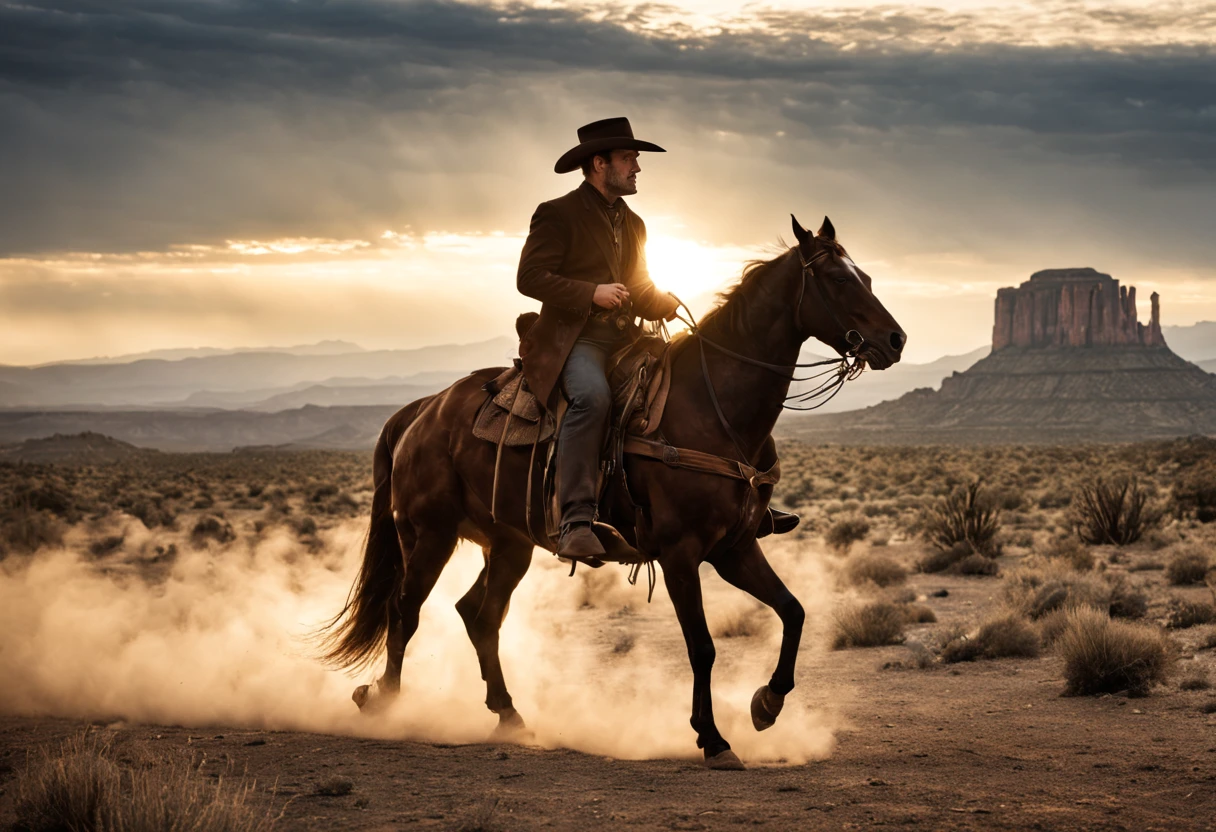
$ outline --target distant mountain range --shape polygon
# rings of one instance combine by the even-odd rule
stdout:
[[[513,338],[499,337],[473,344],[436,346],[409,350],[367,350],[349,342],[333,341],[279,348],[165,350],[107,359],[91,359],[29,367],[0,366],[0,445],[61,434],[97,431],[146,449],[226,451],[248,445],[369,449],[383,421],[400,405],[440,390],[474,369],[507,365],[517,349]],[[941,388],[943,380],[964,372],[990,354],[987,346],[960,355],[946,356],[925,364],[902,363],[882,372],[867,371],[846,386],[819,413],[854,411],[899,398],[912,391]],[[1168,327],[1163,330],[1171,349],[1209,372],[1216,372],[1216,322],[1203,322],[1190,327]],[[815,361],[821,357],[808,349],[801,360]]]
[[[1186,360],[1197,364],[1209,372],[1216,371],[1216,321],[1202,321],[1190,326],[1181,327],[1175,326],[1163,326],[1162,331],[1167,344],[1173,352]]]
[[[272,352],[299,355],[333,355],[366,351],[360,345],[338,340],[324,340],[314,344],[279,347],[272,346],[260,347],[221,348],[205,347],[164,349],[107,357],[99,357],[52,362],[35,366],[51,366],[61,364],[87,365],[125,363],[148,359],[176,360],[255,352]]]
[[[312,399],[289,395],[277,403],[267,401],[313,387],[335,388],[352,386],[366,389],[354,396],[367,400],[369,387],[389,387],[380,398],[381,403],[405,402],[396,396],[435,392],[460,376],[481,367],[508,365],[516,346],[511,339],[502,337],[474,344],[434,346],[410,350],[352,350],[343,342],[327,342],[340,352],[324,352],[326,344],[288,350],[246,351],[172,359],[145,358],[107,363],[63,363],[33,367],[0,367],[0,408],[78,408],[82,407],[191,408],[286,408],[307,403],[351,403],[329,390],[316,390]]]

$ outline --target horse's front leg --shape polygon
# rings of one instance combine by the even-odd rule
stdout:
[[[754,727],[760,732],[773,725],[783,706],[785,696],[794,688],[794,671],[804,620],[804,612],[801,605],[775,573],[757,542],[753,539],[735,549],[724,552],[711,560],[719,574],[727,581],[773,609],[777,613],[783,624],[783,634],[777,666],[768,684],[758,689],[752,699],[751,710]]]
[[[744,766],[718,731],[713,716],[711,685],[711,675],[715,657],[715,647],[705,619],[698,568],[699,561],[690,545],[686,544],[662,559],[664,580],[683,632],[693,673],[693,694],[691,724],[697,735],[697,744],[704,752],[706,764],[709,768],[725,770],[742,770]]]

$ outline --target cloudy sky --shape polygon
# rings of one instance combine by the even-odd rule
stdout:
[[[551,171],[581,123],[627,114],[639,136],[666,146],[668,154],[643,154],[639,194],[628,201],[648,221],[655,280],[687,298],[706,297],[789,231],[790,212],[815,228],[826,213],[908,335],[912,361],[967,351],[990,339],[994,291],[1045,267],[1093,266],[1147,292],[1161,291],[1166,325],[1216,318],[1216,6],[1206,2],[1093,3],[1051,0],[997,6],[973,0],[931,4],[683,1],[668,4],[353,0],[0,0],[0,363],[28,363],[166,347],[289,344],[341,337],[373,348],[471,341],[509,333],[515,313],[532,305],[515,293],[513,271],[534,205],[578,184]]]

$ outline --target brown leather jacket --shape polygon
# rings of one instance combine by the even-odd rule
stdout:
[[[517,277],[518,291],[543,303],[540,316],[520,341],[520,354],[529,388],[546,406],[551,406],[563,366],[593,307],[592,300],[596,285],[620,282],[628,288],[634,314],[648,320],[664,319],[677,309],[673,297],[657,289],[651,281],[645,259],[646,228],[642,220],[621,201],[621,210],[625,211],[619,263],[613,247],[613,233],[593,186],[585,182],[580,187],[559,198],[540,204],[532,217],[529,234],[522,251]],[[631,325],[628,337],[637,338],[638,328]]]

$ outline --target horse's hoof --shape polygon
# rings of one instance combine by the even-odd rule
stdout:
[[[363,714],[372,714],[385,710],[396,696],[396,691],[389,692],[377,682],[370,685],[362,685],[357,687],[352,694],[351,698]]]
[[[738,771],[746,770],[746,767],[733,751],[728,749],[712,757],[708,757],[705,762],[706,767],[711,770]]]
[[[488,741],[492,743],[520,743],[528,741],[532,736],[532,732],[528,729],[523,719],[516,710],[512,708],[508,711],[499,712],[499,722],[492,731]]]
[[[783,707],[784,701],[784,696],[772,692],[768,685],[764,685],[757,690],[751,701],[751,714],[754,727],[757,731],[763,731],[772,726],[775,722]]]

